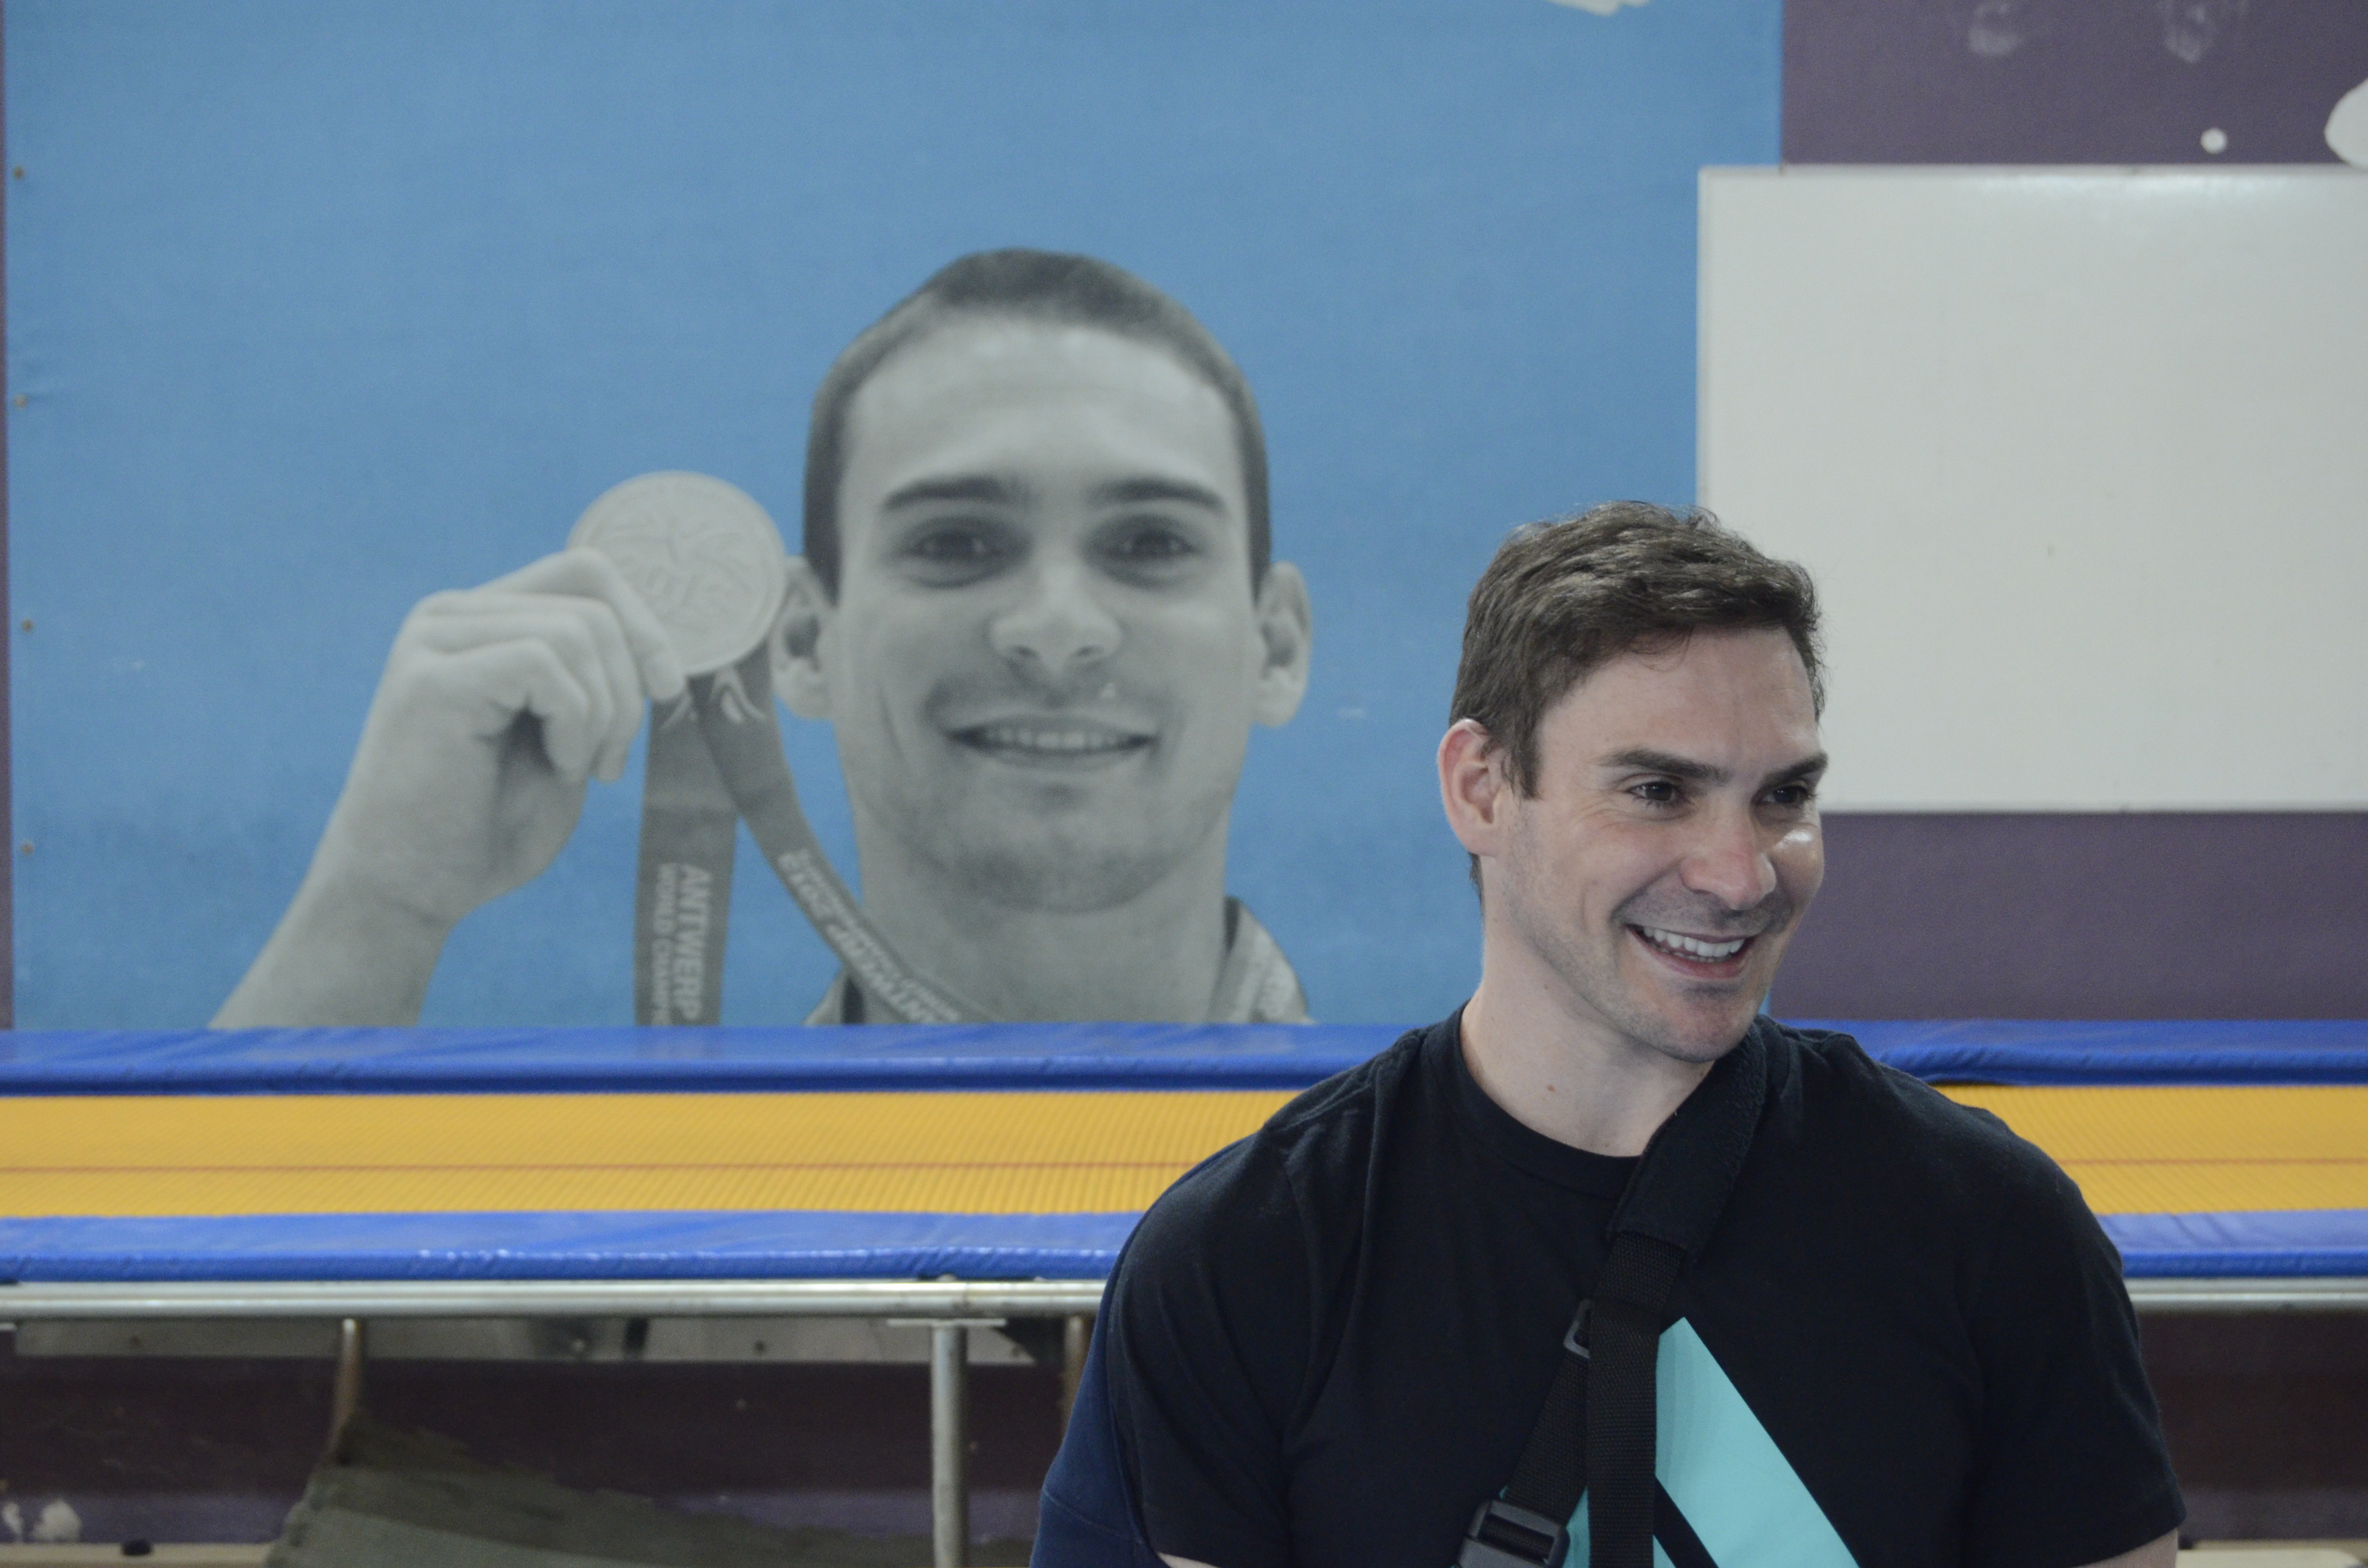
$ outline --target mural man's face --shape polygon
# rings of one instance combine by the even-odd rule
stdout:
[[[1298,679],[1280,679],[1249,581],[1244,486],[1233,420],[1220,394],[1169,353],[1096,329],[991,317],[946,328],[900,350],[865,383],[852,403],[838,512],[843,562],[837,606],[823,616],[814,654],[856,814],[940,876],[997,903],[1077,911],[1108,908],[1133,898],[1224,826],[1252,722],[1281,722],[1297,702]],[[1304,676],[1304,619],[1290,672]]]

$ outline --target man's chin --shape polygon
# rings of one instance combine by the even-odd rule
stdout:
[[[1719,1060],[1738,1047],[1748,1029],[1752,1016],[1747,1014],[1736,1019],[1732,1028],[1710,1031],[1676,1034],[1657,1045],[1663,1053],[1676,1060],[1695,1064],[1710,1064]]]
[[[1690,1062],[1713,1062],[1739,1043],[1769,992],[1784,942],[1780,932],[1768,950],[1733,974],[1712,979],[1671,971],[1677,965],[1646,952],[1630,951],[1624,971],[1630,1002],[1638,1023],[1650,1031],[1646,1037],[1663,1053]]]
[[[928,801],[900,802],[893,831],[913,858],[962,896],[1015,911],[1084,914],[1120,908],[1141,897],[1200,856],[1214,854],[1221,867],[1229,790],[1187,793],[1172,788],[1149,789],[1132,765],[1116,775],[1043,781],[1015,790],[1009,773],[987,787],[941,794]]]
[[[1064,834],[1047,842],[967,842],[956,852],[931,856],[948,881],[975,899],[1013,910],[1066,914],[1088,914],[1119,908],[1139,898],[1174,870],[1182,856],[1177,848],[1154,846],[1115,834],[1097,841]]]
[[[1759,992],[1746,997],[1662,999],[1646,1018],[1639,1018],[1637,1033],[1654,1050],[1677,1061],[1707,1064],[1722,1058],[1739,1044],[1759,1010]]]

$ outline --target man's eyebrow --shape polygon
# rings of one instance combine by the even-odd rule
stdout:
[[[1607,769],[1628,771],[1647,771],[1714,787],[1726,783],[1731,776],[1728,770],[1707,763],[1649,748],[1632,748],[1602,757],[1598,765]]]
[[[1760,781],[1762,790],[1793,783],[1815,784],[1827,769],[1829,759],[1827,754],[1818,752],[1770,773]]]
[[[1094,506],[1114,506],[1163,501],[1183,502],[1223,514],[1229,509],[1224,497],[1214,490],[1192,481],[1159,476],[1144,475],[1117,480],[1095,486],[1088,494],[1088,500]]]
[[[1027,485],[1014,479],[994,473],[922,478],[898,487],[882,499],[880,509],[887,511],[917,505],[945,502],[972,502],[1015,506],[1025,504],[1030,497]]]
[[[1611,770],[1652,772],[1714,788],[1727,784],[1733,776],[1729,770],[1711,764],[1649,748],[1632,748],[1602,757],[1600,766]],[[1812,782],[1822,776],[1828,764],[1828,756],[1821,751],[1770,771],[1760,781],[1761,790],[1789,783]]]

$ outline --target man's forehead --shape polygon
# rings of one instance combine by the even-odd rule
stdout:
[[[1789,635],[1782,628],[1704,629],[1682,636],[1650,640],[1605,662],[1583,676],[1548,710],[1543,728],[1578,746],[1588,759],[1620,755],[1641,745],[1727,748],[1737,746],[1813,749],[1818,728],[1815,699],[1805,666]]]
[[[1088,324],[987,315],[946,324],[900,347],[860,387],[848,408],[847,468],[905,455],[914,448],[1061,436],[1097,426],[1123,431],[1138,443],[1173,449],[1169,460],[1221,458],[1239,483],[1231,409],[1219,391],[1183,358],[1163,347]]]

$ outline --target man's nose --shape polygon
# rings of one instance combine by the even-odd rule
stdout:
[[[991,620],[987,632],[994,651],[1030,678],[1056,684],[1116,653],[1121,635],[1120,625],[1097,597],[1094,581],[1083,562],[1055,559],[1044,562],[1030,574],[1022,600]]]
[[[1709,812],[1680,869],[1687,889],[1718,899],[1728,910],[1740,911],[1755,907],[1775,892],[1779,882],[1773,860],[1759,827],[1748,808]]]

